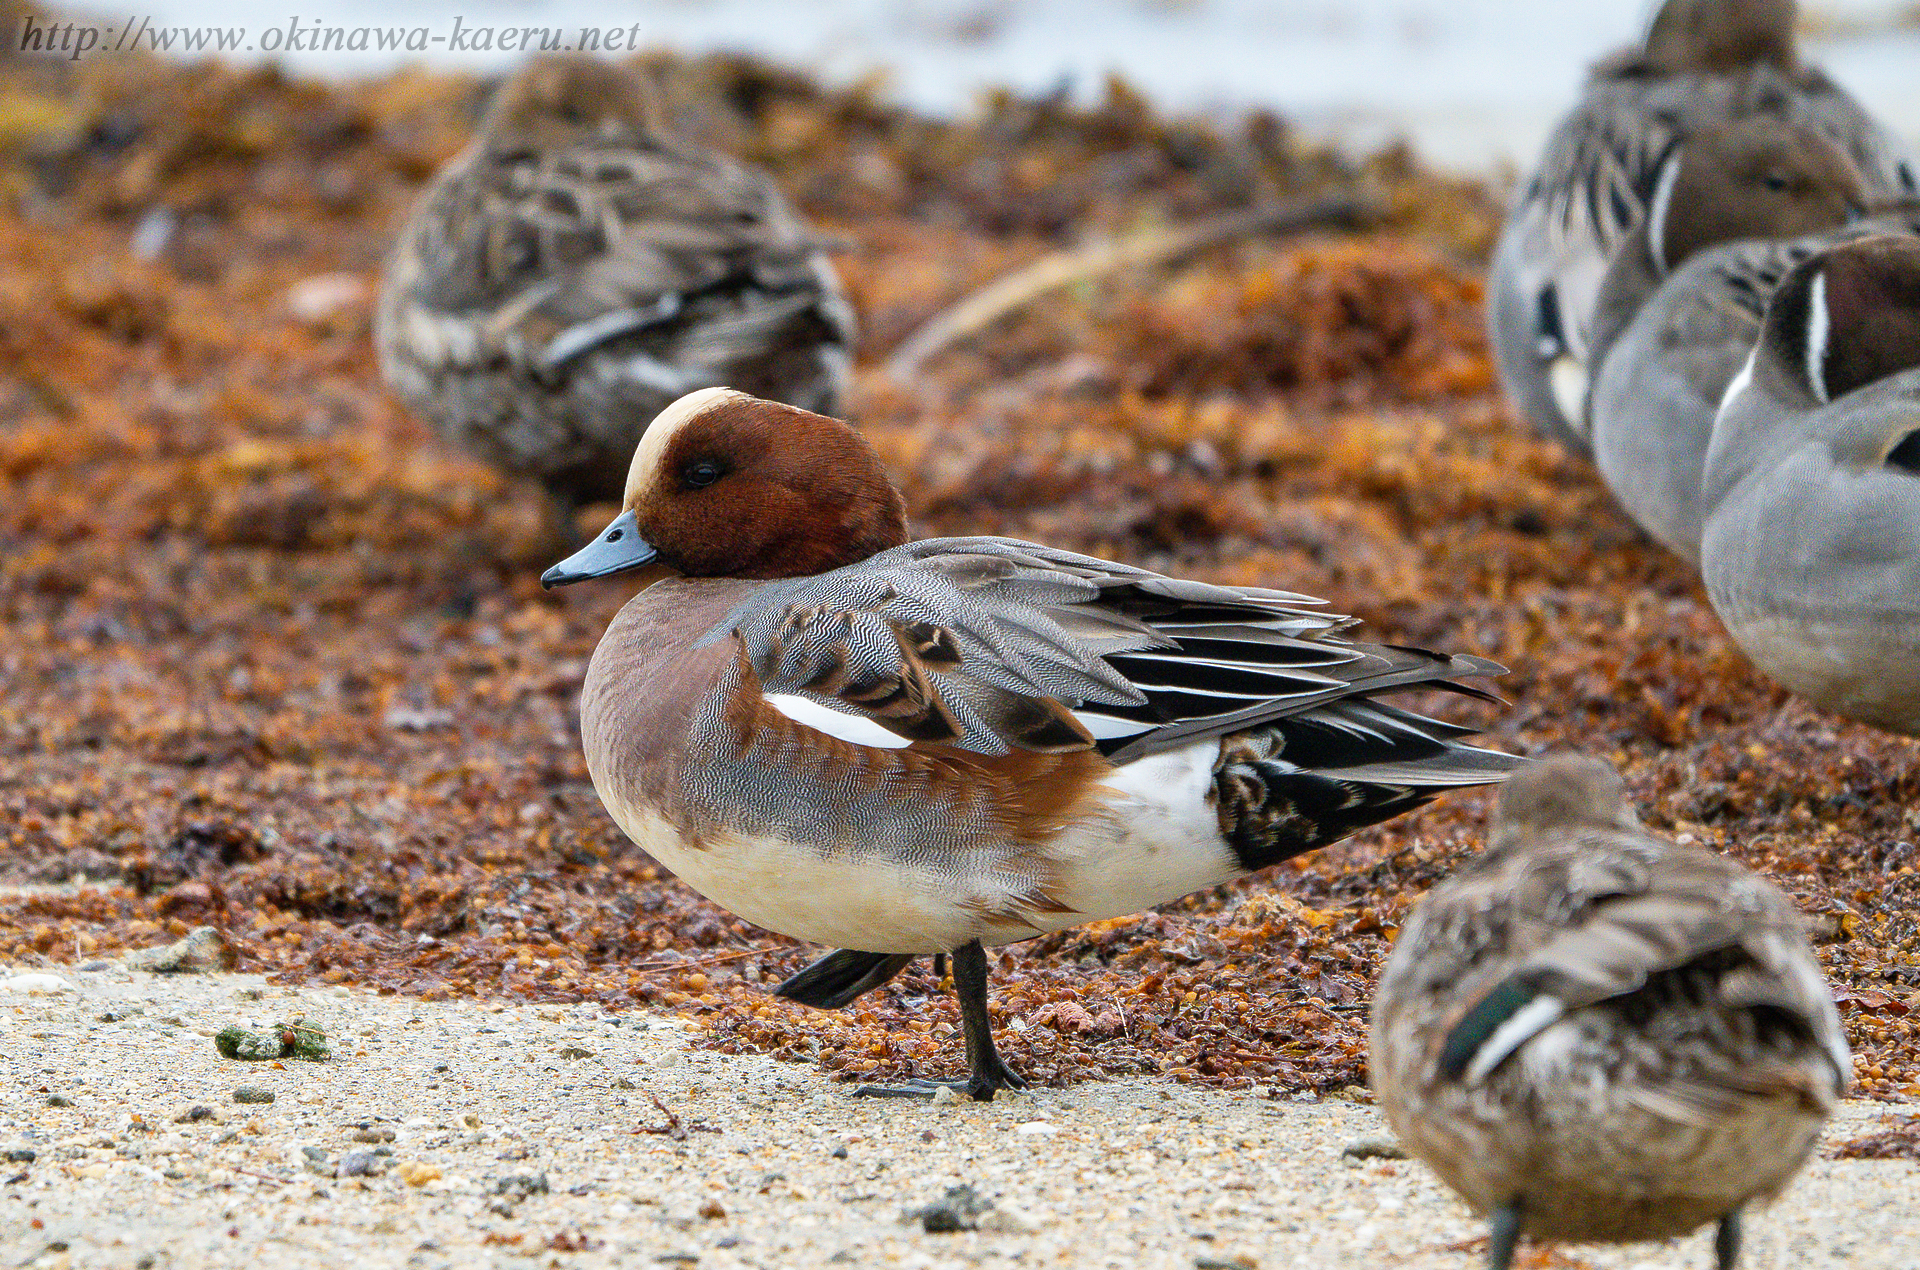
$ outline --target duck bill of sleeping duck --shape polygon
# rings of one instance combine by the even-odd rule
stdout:
[[[541,577],[542,587],[549,589],[587,580],[611,576],[650,565],[658,558],[658,552],[639,532],[634,511],[628,509],[615,519],[587,545],[547,570]]]

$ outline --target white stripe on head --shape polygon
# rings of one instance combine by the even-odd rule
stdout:
[[[698,390],[682,396],[663,409],[648,426],[637,447],[629,470],[624,495],[624,504],[632,507],[634,496],[655,470],[671,439],[691,420],[727,400],[748,396],[731,388],[713,387]]]
[[[1756,348],[1749,356],[1740,370],[1726,388],[1716,414],[1724,414],[1730,402],[1747,389],[1753,380],[1758,349]]]
[[[1826,295],[1825,272],[1822,270],[1816,273],[1810,285],[1805,354],[1805,367],[1807,379],[1815,398],[1824,405],[1830,400],[1825,379],[1824,368],[1828,342],[1830,321]]]
[[[1676,147],[1662,165],[1656,181],[1646,215],[1650,253],[1657,270],[1663,275],[1669,272],[1665,246],[1665,229],[1682,160],[1682,148]]]
[[[805,727],[857,745],[887,748],[903,748],[912,744],[912,740],[892,732],[866,716],[840,711],[799,695],[780,693],[764,694],[764,700],[789,719]]]

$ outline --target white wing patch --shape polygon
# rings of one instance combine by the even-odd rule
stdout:
[[[1465,1083],[1479,1084],[1512,1053],[1534,1036],[1561,1018],[1565,1011],[1564,1005],[1557,999],[1545,995],[1537,997],[1502,1023],[1479,1048],[1465,1074]]]
[[[1157,724],[1113,716],[1082,708],[1071,712],[1094,739],[1103,740],[1134,736],[1154,730]]]
[[[867,717],[836,710],[799,695],[779,693],[764,695],[763,699],[786,717],[803,726],[853,744],[886,748],[903,748],[912,744],[911,739],[897,735]]]

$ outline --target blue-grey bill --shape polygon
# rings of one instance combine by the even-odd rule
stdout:
[[[547,570],[541,577],[542,587],[549,588],[607,576],[643,566],[653,561],[659,553],[639,534],[634,513],[630,509],[617,517],[595,539],[580,550]]]

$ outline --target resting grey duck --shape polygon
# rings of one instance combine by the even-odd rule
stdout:
[[[1594,68],[1579,102],[1551,133],[1535,172],[1518,190],[1494,254],[1488,288],[1489,328],[1500,378],[1519,415],[1540,431],[1584,452],[1590,446],[1583,411],[1589,361],[1589,327],[1603,273],[1614,252],[1656,199],[1672,148],[1704,128],[1760,113],[1818,130],[1834,140],[1858,168],[1871,203],[1912,195],[1920,176],[1903,146],[1883,131],[1846,92],[1797,56],[1792,31],[1796,8],[1791,0],[1669,0],[1657,13],[1642,47],[1617,53]]]
[[[1804,1164],[1852,1069],[1835,1008],[1792,905],[1777,887],[1738,863],[1698,847],[1677,845],[1644,833],[1613,769],[1595,760],[1562,755],[1518,772],[1504,788],[1488,851],[1424,897],[1400,932],[1376,993],[1371,1026],[1371,1080],[1389,1121],[1404,1143],[1492,1224],[1490,1267],[1506,1270],[1520,1233],[1556,1240],[1623,1242],[1667,1238],[1717,1221],[1720,1270],[1736,1262],[1742,1206],[1779,1193]]]
[[[836,410],[849,372],[853,317],[819,245],[766,175],[664,133],[643,81],[623,67],[580,55],[534,58],[501,89],[474,142],[439,174],[414,209],[390,256],[378,309],[376,337],[383,373],[398,397],[447,437],[512,472],[539,478],[562,505],[619,498],[628,460],[648,420],[687,391],[725,383],[809,409]]]
[[[1920,239],[1883,235],[1835,246],[1793,267],[1772,298],[1756,348],[1727,394],[1714,425],[1703,477],[1702,571],[1710,599],[1735,642],[1770,677],[1826,709],[1896,732],[1920,736]]]
[[[1701,486],[1706,451],[1724,393],[1753,350],[1767,303],[1789,268],[1831,245],[1878,234],[1920,235],[1920,205],[1907,204],[1824,234],[1735,241],[1696,255],[1664,281],[1615,336],[1608,329],[1608,297],[1616,291],[1637,289],[1641,282],[1620,287],[1621,277],[1642,274],[1638,231],[1610,265],[1594,337],[1599,367],[1590,403],[1595,461],[1617,501],[1651,536],[1690,562],[1699,563],[1703,513]],[[1780,235],[1791,233],[1782,220],[1773,227]]]

